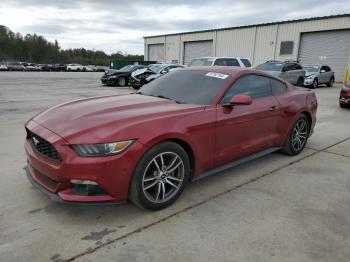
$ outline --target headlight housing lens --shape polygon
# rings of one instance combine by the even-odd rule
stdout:
[[[126,150],[134,141],[135,140],[128,140],[126,141],[116,142],[112,143],[98,144],[78,144],[72,145],[72,148],[77,152],[79,156],[87,157],[94,156],[104,156],[115,155],[120,153]]]

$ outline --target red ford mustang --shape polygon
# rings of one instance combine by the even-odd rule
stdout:
[[[53,200],[68,203],[103,203],[110,202],[121,203],[129,200],[141,207],[151,209],[160,209],[168,206],[179,197],[188,181],[210,175],[271,152],[279,150],[289,155],[295,155],[301,152],[313,130],[316,119],[317,99],[312,91],[291,85],[278,78],[256,70],[224,67],[204,67],[183,69],[171,72],[143,87],[138,93],[126,95],[95,97],[70,102],[53,107],[39,114],[27,122],[25,126],[27,133],[25,148],[27,156],[27,174],[30,181]]]

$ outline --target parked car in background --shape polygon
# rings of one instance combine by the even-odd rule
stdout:
[[[41,64],[38,66],[41,66],[42,71],[52,71],[52,69],[53,65],[51,64]]]
[[[105,72],[110,69],[108,68],[110,67],[105,66],[96,66],[96,72]]]
[[[32,184],[50,197],[53,201],[73,203],[125,203],[128,199],[138,206],[154,210],[165,208],[178,199],[189,181],[219,172],[264,155],[279,150],[288,155],[296,155],[302,152],[314,128],[316,120],[317,101],[314,92],[308,89],[297,87],[269,74],[255,70],[230,67],[209,67],[189,68],[175,70],[142,87],[138,93],[84,99],[54,107],[36,115],[26,123],[25,149],[27,157],[27,175]]]
[[[305,75],[305,71],[299,63],[295,61],[286,61],[282,62],[282,61],[271,60],[257,66],[255,68],[259,70],[267,72],[273,75],[281,78],[293,84],[293,85],[302,86],[304,85]]]
[[[66,71],[66,65],[62,64],[52,64],[50,70],[51,68],[51,71],[61,72]]]
[[[0,64],[0,71],[8,71],[8,67],[4,64]]]
[[[101,79],[102,84],[105,84],[111,86],[118,86],[123,87],[129,84],[130,76],[131,78],[131,73],[139,69],[145,68],[148,66],[142,65],[129,65],[125,66],[119,70],[107,70]]]
[[[326,65],[306,65],[302,67],[305,71],[305,78],[304,85],[308,87],[315,88],[316,88],[321,84],[325,84],[329,87],[332,87],[334,83],[335,78],[334,73],[330,67]]]
[[[66,70],[69,71],[83,71],[84,67],[80,64],[67,64],[66,66]]]
[[[350,107],[350,82],[348,83],[343,85],[340,92],[339,103],[340,107]]]
[[[85,68],[87,72],[97,72],[97,67],[94,65],[86,65]]]
[[[177,64],[151,64],[146,68],[140,69],[133,72],[132,72],[130,80],[130,84],[134,89],[138,89],[144,85],[165,74],[172,70],[176,69],[177,68],[183,68],[184,66]]]
[[[251,63],[249,58],[235,57],[200,57],[202,58],[197,58],[193,59],[189,66],[191,67],[196,66],[229,66],[244,67],[248,68],[251,67]]]
[[[37,67],[36,69],[35,64],[31,63],[28,63],[25,62],[21,64],[25,67],[25,71],[37,71]]]
[[[25,66],[20,62],[8,62],[7,65],[9,71],[25,71]]]

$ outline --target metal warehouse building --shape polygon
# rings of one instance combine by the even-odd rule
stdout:
[[[170,61],[182,64],[187,64],[194,58],[206,56],[233,56],[248,57],[254,66],[269,60],[298,60],[303,64],[310,64],[325,63],[332,67],[336,75],[336,80],[342,80],[344,69],[350,58],[350,14],[344,14],[342,15],[337,15],[269,23],[199,31],[144,37],[145,59],[152,61]]]

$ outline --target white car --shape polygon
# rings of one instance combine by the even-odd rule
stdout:
[[[66,70],[69,71],[84,71],[85,66],[84,68],[81,64],[67,64],[66,66]]]
[[[0,64],[0,71],[8,71],[8,67],[6,65],[2,64]]]
[[[85,70],[88,72],[96,72],[97,71],[97,67],[93,65],[87,65],[86,67],[85,65]]]
[[[189,66],[193,67],[194,66],[231,66],[242,67],[246,68],[251,67],[251,63],[249,58],[241,57],[200,57],[202,58],[197,58],[193,59]]]

